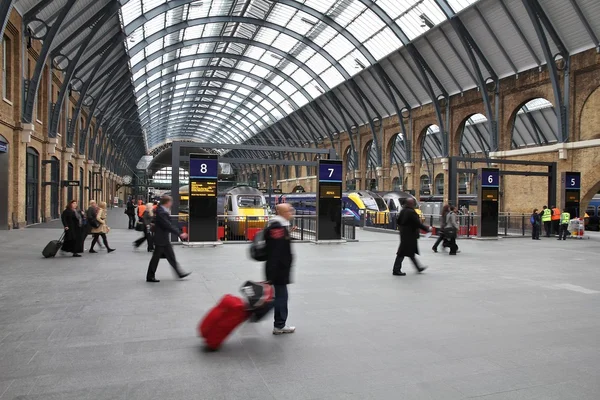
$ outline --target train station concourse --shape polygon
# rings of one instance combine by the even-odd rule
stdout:
[[[600,346],[598,254],[600,219],[600,0],[1,0],[0,15],[0,400],[55,399],[516,399],[600,399]]]

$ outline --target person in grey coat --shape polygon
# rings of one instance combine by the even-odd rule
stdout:
[[[404,257],[409,257],[419,273],[423,272],[427,268],[418,264],[415,254],[419,254],[418,243],[418,239],[420,235],[420,230],[431,231],[431,228],[422,224],[418,215],[414,210],[415,202],[413,198],[408,198],[403,208],[398,217],[397,223],[400,229],[400,235],[401,241],[397,253],[393,268],[393,275],[400,276],[404,276],[407,274],[401,271],[402,263]]]
[[[457,219],[456,210],[456,206],[450,206],[450,212],[446,216],[446,223],[445,227],[446,231],[445,235],[448,240],[450,244],[450,251],[449,255],[456,255],[457,253],[458,247],[456,243],[456,238],[459,228],[459,224]]]

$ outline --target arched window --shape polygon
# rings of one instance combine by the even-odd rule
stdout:
[[[402,191],[401,179],[398,177],[394,177],[392,181],[392,191],[398,192],[396,191]]]
[[[437,175],[435,179],[435,194],[439,195],[443,195],[444,193],[444,174],[441,173]]]
[[[157,186],[161,184],[166,185],[170,185],[172,181],[172,167],[165,167],[157,171],[156,171],[152,177],[152,182],[157,185]],[[183,168],[179,168],[179,176],[180,184],[184,185],[189,183],[189,172]]]
[[[431,194],[430,187],[430,180],[428,175],[422,175],[420,178],[420,194],[423,195],[429,195]]]
[[[511,147],[512,149],[527,147],[548,145],[558,142],[559,134],[555,107],[548,100],[541,98],[536,98],[523,105],[516,114],[513,129]]]
[[[28,146],[27,150],[26,165],[26,218],[27,224],[38,223],[38,210],[39,194],[38,190],[39,182],[39,153],[34,149]]]

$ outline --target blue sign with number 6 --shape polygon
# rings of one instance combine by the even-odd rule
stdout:
[[[482,170],[481,181],[481,186],[484,187],[499,187],[499,171],[497,170],[488,169],[484,169]]]

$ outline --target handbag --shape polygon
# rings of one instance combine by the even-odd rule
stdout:
[[[143,222],[137,222],[135,226],[135,231],[142,232],[144,231],[144,228],[145,226]]]
[[[450,239],[455,239],[457,235],[457,231],[456,228],[452,227],[448,227],[443,230],[445,238]]]

